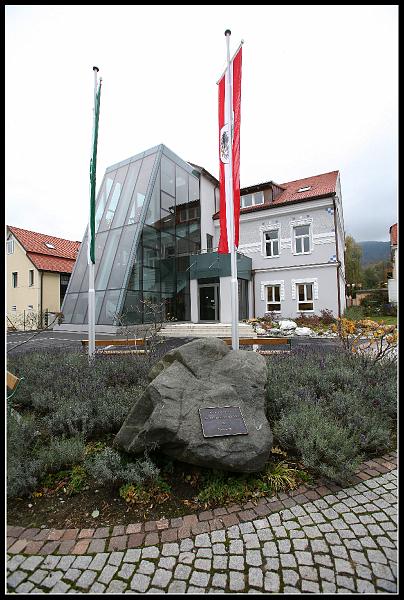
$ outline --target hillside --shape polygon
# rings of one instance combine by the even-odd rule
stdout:
[[[383,261],[390,261],[390,242],[368,241],[362,242],[357,242],[362,249],[362,254],[361,265],[366,266],[372,263]]]

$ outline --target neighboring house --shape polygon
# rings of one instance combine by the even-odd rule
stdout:
[[[388,279],[388,297],[390,303],[397,304],[398,300],[398,294],[397,285],[398,281],[397,272],[398,248],[398,224],[396,223],[390,227],[390,239],[391,251],[392,273],[392,277]]]
[[[95,273],[96,331],[114,331],[121,315],[127,323],[140,323],[148,320],[141,308],[143,300],[165,304],[165,318],[174,318],[178,321],[231,323],[231,279],[230,256],[216,253],[219,237],[219,181],[203,168],[183,160],[162,144],[107,168],[96,202],[96,264]],[[263,316],[267,311],[286,317],[296,317],[299,313],[320,314],[321,309],[330,309],[336,317],[345,310],[344,231],[339,171],[327,173],[281,184],[271,181],[241,189],[240,242],[238,255],[239,305],[239,319]],[[86,250],[88,234],[86,230],[62,308],[64,319],[63,329],[87,330],[88,275]]]
[[[75,262],[81,242],[67,240],[7,225],[6,240],[7,272],[7,315],[11,322],[18,328],[24,328],[24,318],[28,318],[30,314],[39,316],[46,312],[59,312]]]

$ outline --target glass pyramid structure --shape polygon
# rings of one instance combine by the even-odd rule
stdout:
[[[200,173],[163,145],[159,145],[110,167],[106,171],[96,201],[95,229],[96,233],[95,248],[95,325],[113,326],[124,322],[130,324],[149,322],[150,317],[144,309],[147,300],[164,307],[163,319],[174,318],[178,321],[190,321],[190,255],[200,253]],[[77,259],[61,309],[64,316],[63,324],[88,325],[88,272],[87,257],[88,227],[85,232]]]

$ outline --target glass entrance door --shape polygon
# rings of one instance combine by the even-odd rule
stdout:
[[[219,322],[219,284],[206,284],[204,285],[199,285],[199,321]]]

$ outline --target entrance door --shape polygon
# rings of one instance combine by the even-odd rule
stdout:
[[[199,285],[199,321],[219,322],[219,284],[206,284],[204,285]]]

